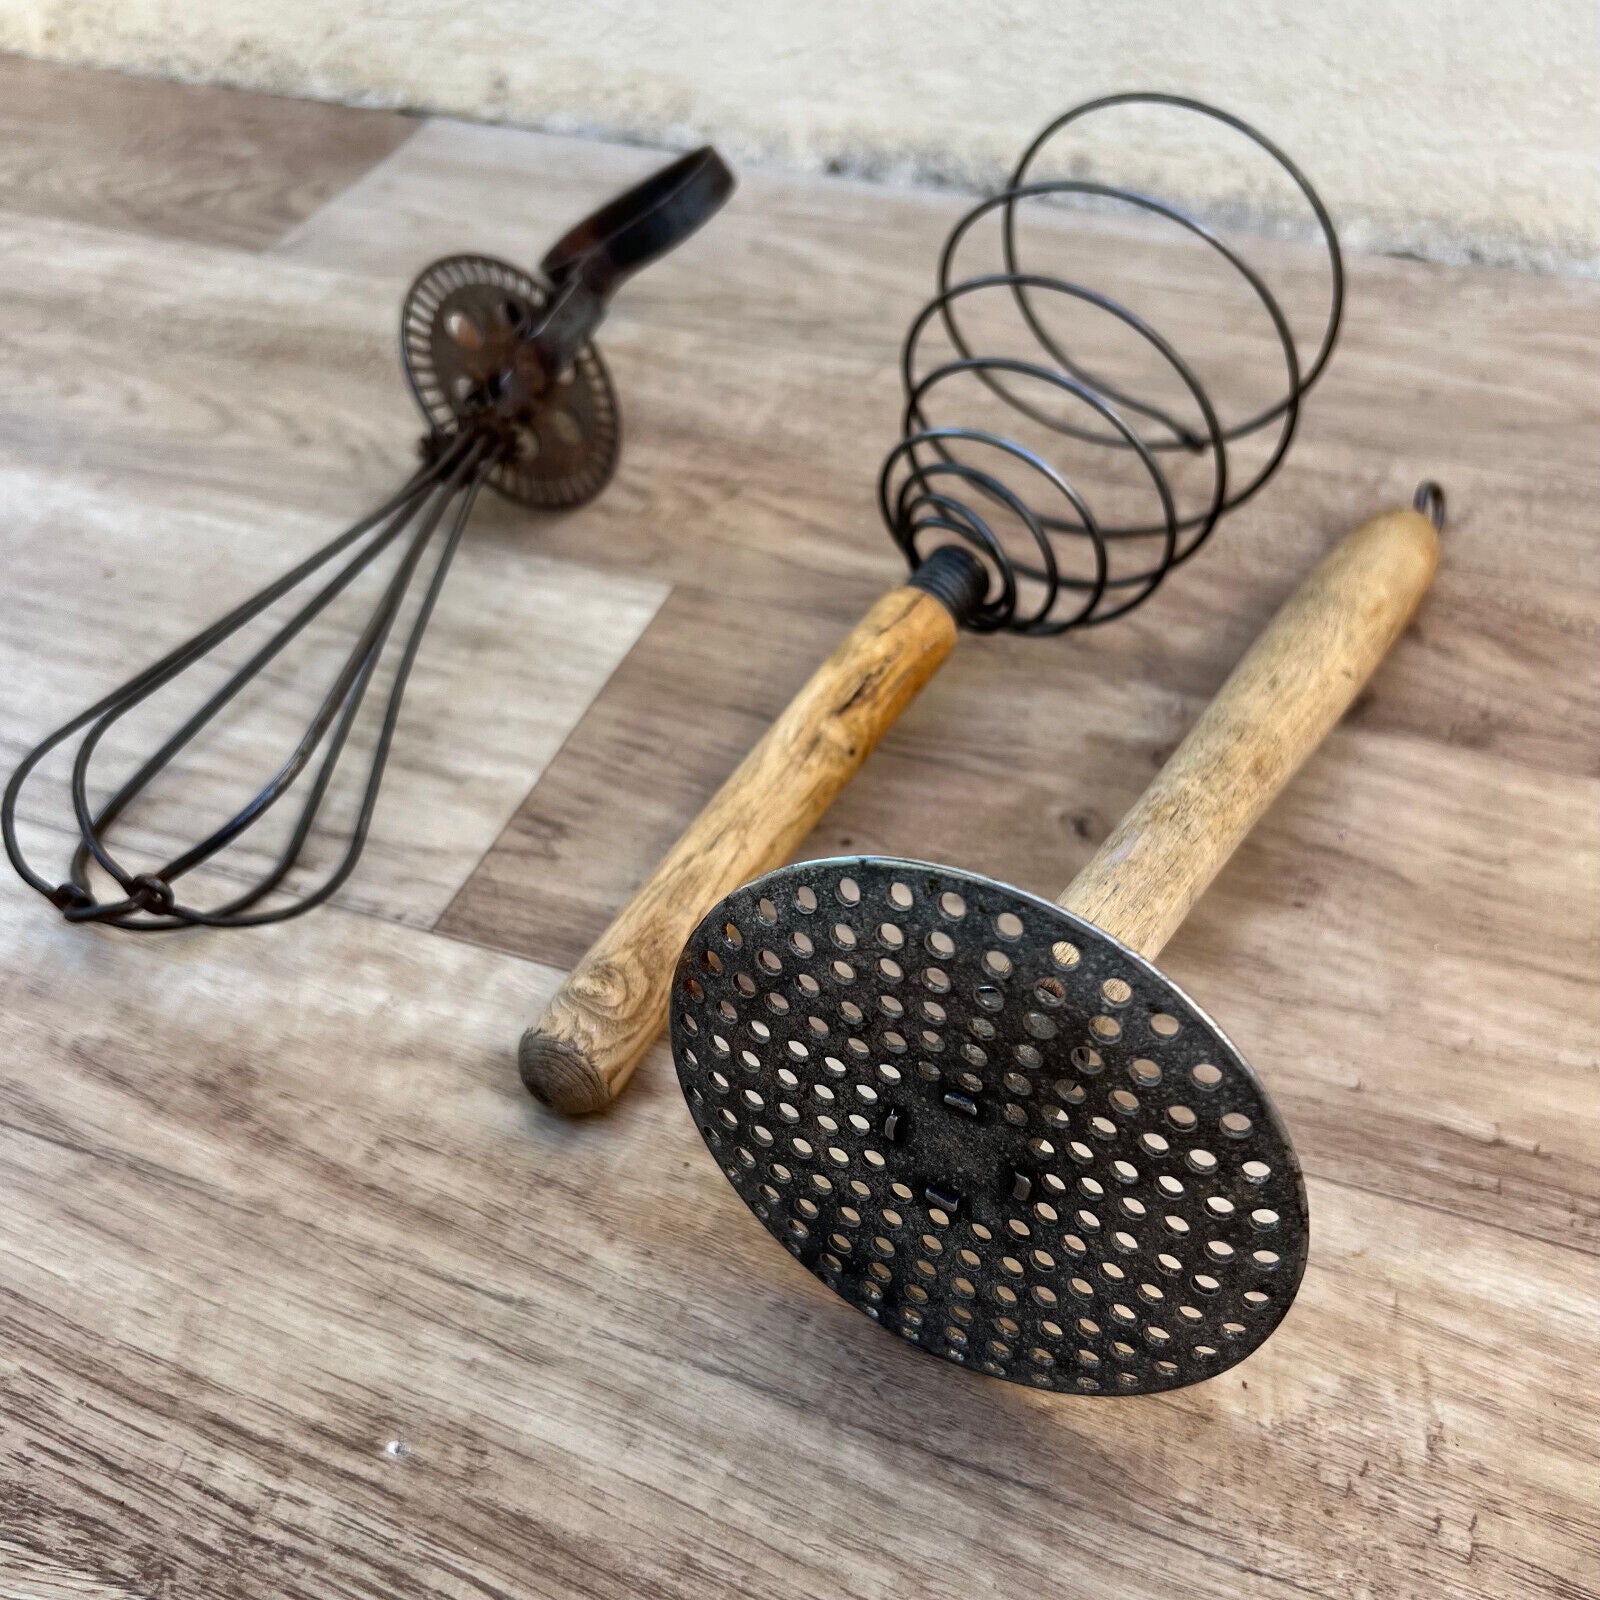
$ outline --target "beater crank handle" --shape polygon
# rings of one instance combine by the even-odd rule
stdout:
[[[525,1087],[542,1102],[569,1115],[601,1109],[619,1094],[667,1021],[672,976],[682,947],[706,910],[727,892],[785,861],[949,654],[959,633],[951,605],[926,589],[910,583],[883,596],[812,676],[568,977],[521,1041],[518,1062]]]
[[[1414,614],[1436,570],[1443,500],[1435,485],[1423,485],[1414,508],[1380,514],[1343,539],[1282,605],[1157,777],[1057,902],[1152,961],[1281,789],[1335,726]]]
[[[712,146],[703,146],[660,168],[570,229],[545,255],[539,266],[555,292],[542,322],[528,337],[551,380],[568,367],[603,319],[611,296],[629,277],[678,247],[723,206],[735,188],[735,177]]]
[[[703,146],[660,168],[574,226],[544,254],[539,267],[551,284],[559,286],[577,275],[601,301],[609,298],[625,279],[678,247],[720,209],[735,189],[736,179],[713,147]]]

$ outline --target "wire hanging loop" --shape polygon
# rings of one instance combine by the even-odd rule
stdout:
[[[1290,158],[1250,124],[1203,102],[1165,94],[1133,92],[1090,101],[1053,120],[1028,146],[1003,190],[976,203],[954,225],[940,254],[936,291],[912,321],[902,348],[902,434],[879,473],[879,507],[886,526],[914,569],[939,543],[964,542],[989,569],[989,594],[963,620],[969,628],[1049,635],[1122,617],[1152,595],[1172,570],[1198,552],[1222,518],[1252,498],[1279,469],[1293,440],[1303,399],[1327,366],[1342,320],[1345,275],[1337,235],[1322,199]],[[1277,294],[1242,252],[1202,221],[1164,200],[1104,181],[1032,176],[1057,135],[1094,114],[1129,106],[1160,107],[1205,118],[1248,140],[1274,164],[1308,206],[1327,257],[1330,300],[1314,349],[1305,358]],[[1116,211],[1198,242],[1243,290],[1269,329],[1283,369],[1277,398],[1229,421],[1197,362],[1124,301],[1079,281],[1023,265],[1018,218],[1024,206],[1063,204]],[[1118,503],[1140,493],[1151,510],[1140,516],[1098,514],[1057,456],[1052,440],[1090,462],[1097,477],[1120,456],[1133,464],[1135,482]],[[1092,324],[1164,379],[1141,386],[1105,375],[1088,356],[1073,354],[1046,312],[1051,310]],[[1031,427],[1030,440],[935,415],[933,404],[972,382]],[[998,301],[1011,306],[1033,353],[986,352],[968,325],[973,310],[992,313]],[[998,224],[1001,270],[961,275],[957,262],[984,223]],[[1259,436],[1264,442],[1260,463],[1241,471],[1233,447]],[[1178,458],[1205,464],[1198,483],[1179,484],[1169,464]]]

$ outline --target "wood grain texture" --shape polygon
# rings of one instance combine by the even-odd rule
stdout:
[[[407,117],[215,88],[175,84],[0,55],[0,208],[145,234],[253,250],[269,246],[407,140],[418,125]]]
[[[622,1091],[650,1044],[665,1026],[676,959],[705,910],[729,891],[786,860],[949,655],[959,634],[948,606],[922,589],[904,585],[883,596],[820,666],[673,846],[655,870],[574,969],[520,1042],[519,1061],[523,1081],[538,1100],[569,1114],[600,1110]]]
[[[1430,520],[1412,509],[1377,515],[1339,542],[1285,601],[1153,781],[1059,898],[1059,904],[1153,961],[1270,804],[1343,715],[1415,613],[1438,565],[1438,537]]]
[[[956,652],[801,848],[927,854],[1050,893],[1090,858],[1296,581],[1363,515],[1435,472],[1453,493],[1448,555],[1419,618],[1348,716],[1203,897],[1161,961],[1224,1025],[1269,1083],[1309,1171],[1313,1257],[1297,1304],[1273,1341],[1224,1379],[1164,1398],[1054,1403],[912,1357],[777,1251],[700,1149],[659,1043],[623,1103],[585,1125],[543,1114],[515,1081],[514,1034],[854,619],[901,573],[873,519],[872,476],[898,413],[894,351],[959,199],[750,172],[714,235],[629,285],[602,337],[626,414],[622,471],[596,506],[546,525],[485,505],[473,542],[547,559],[672,591],[435,931],[329,908],[278,931],[140,941],[63,928],[7,878],[0,891],[0,1594],[6,1598],[439,1599],[891,1600],[1072,1594],[1087,1600],[1499,1600],[1600,1595],[1600,1333],[1600,708],[1593,491],[1600,483],[1600,286],[1354,257],[1347,335],[1280,480],[1143,612],[1068,641],[973,640]],[[245,271],[236,251],[132,249],[100,228],[40,217],[5,234],[0,448],[10,484],[60,481],[59,526],[136,501],[150,540],[216,531],[216,582],[264,505],[285,505],[305,531],[391,475],[411,421],[387,341],[396,293],[434,248],[535,249],[654,152],[437,124]],[[84,543],[72,549],[111,663],[148,653],[142,614],[118,610]],[[1180,257],[1137,240],[1118,259],[1141,282],[1181,281]],[[30,689],[0,694],[5,739],[42,714]],[[30,588],[15,581],[3,625],[26,628]],[[267,404],[240,406],[240,374],[256,376]]]
[[[538,1112],[507,1069],[503,1044],[546,974],[523,961],[336,910],[245,940],[132,941],[43,925],[10,885],[0,889],[1,991],[14,1042],[1,1064],[0,1179],[7,1199],[0,1295],[0,1504],[15,1590],[42,1564],[115,1594],[302,1597],[508,1595],[611,1597],[992,1595],[1201,1596],[1585,1594],[1597,1558],[1595,1420],[1586,1406],[1550,1407],[1551,1394],[1583,1394],[1600,1302],[1591,1256],[1315,1178],[1316,1250],[1298,1301],[1280,1333],[1236,1372],[1180,1395],[1116,1402],[1051,1402],[920,1360],[840,1303],[773,1246],[705,1158],[667,1075],[643,1079],[602,1123],[571,1125]]]

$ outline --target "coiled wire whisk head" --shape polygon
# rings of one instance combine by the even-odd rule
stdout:
[[[1200,101],[1159,93],[1127,93],[1086,102],[1055,119],[1029,144],[1004,190],[971,207],[950,232],[939,258],[937,291],[914,319],[903,346],[903,438],[884,461],[878,487],[881,515],[915,571],[936,545],[961,542],[979,553],[989,568],[988,592],[961,619],[974,630],[1050,635],[1123,616],[1150,596],[1172,570],[1198,552],[1222,518],[1254,496],[1281,466],[1296,430],[1303,400],[1326,367],[1340,329],[1344,292],[1343,260],[1331,217],[1312,185],[1285,153],[1247,122]],[[1149,193],[1084,177],[1036,178],[1048,148],[1087,119],[1123,106],[1191,114],[1251,142],[1298,191],[1325,248],[1329,299],[1319,335],[1303,341],[1262,273],[1208,223]],[[1226,408],[1206,370],[1237,366],[1231,321],[1218,312],[1208,320],[1207,357],[1189,354],[1129,302],[1071,276],[1031,269],[1022,262],[1023,211],[1061,232],[1076,212],[1117,213],[1197,242],[1241,286],[1280,352],[1281,383],[1272,397]],[[1022,417],[1027,434],[937,412],[956,394]],[[985,223],[998,234],[998,269],[959,276],[958,264]],[[997,309],[1022,343],[1015,353],[982,349],[975,322],[994,327]],[[1105,251],[1123,235],[1095,230],[1083,239]],[[1113,505],[1095,510],[1088,484],[1098,478]],[[1187,276],[1166,289],[1193,296],[1197,287]],[[1235,449],[1247,440],[1256,459],[1241,467]]]

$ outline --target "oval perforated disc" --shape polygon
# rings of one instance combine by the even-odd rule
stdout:
[[[994,1376],[1057,1391],[1131,1395],[1177,1388],[1223,1371],[1256,1349],[1287,1312],[1305,1265],[1308,1217],[1298,1163],[1278,1115],[1249,1067],[1212,1021],[1145,960],[1059,907],[991,880],[924,863],[876,858],[806,862],[759,878],[717,904],[693,934],[676,970],[671,1036],[679,1078],[696,1122],[723,1171],[768,1230],[839,1296],[925,1351]]]
[[[549,298],[548,291],[520,269],[493,258],[462,254],[436,261],[421,274],[405,297],[401,321],[402,353],[407,377],[418,404],[436,431],[449,434],[492,415],[506,427],[514,442],[513,453],[494,464],[488,480],[494,488],[516,502],[541,509],[564,509],[586,502],[601,491],[614,470],[620,447],[619,413],[607,370],[593,345],[583,345],[572,365],[549,387],[526,337],[538,324]]]

